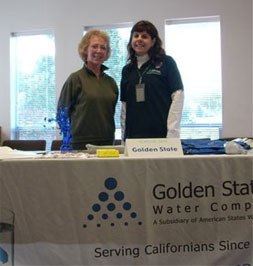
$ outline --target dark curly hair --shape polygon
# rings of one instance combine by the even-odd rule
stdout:
[[[136,54],[134,50],[131,45],[132,39],[134,32],[141,32],[146,31],[151,37],[151,39],[156,39],[156,40],[153,46],[149,49],[148,54],[154,64],[158,64],[162,59],[164,57],[165,53],[164,49],[162,47],[162,42],[160,38],[157,30],[155,26],[150,22],[145,20],[141,20],[134,25],[131,31],[131,33],[129,41],[127,46],[128,54],[129,55],[128,59],[130,62],[130,64],[134,64],[136,61]]]

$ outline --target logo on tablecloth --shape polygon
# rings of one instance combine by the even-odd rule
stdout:
[[[4,264],[8,262],[8,255],[6,251],[0,247],[0,263],[1,261],[0,265],[1,263]]]
[[[143,224],[142,221],[139,220],[137,212],[134,209],[131,202],[127,199],[124,192],[118,189],[118,183],[115,177],[108,177],[104,183],[104,190],[98,193],[97,199],[91,207],[91,212],[86,216],[86,221],[83,225],[84,228],[86,228],[90,225],[96,225],[96,227],[101,227],[105,225],[113,227],[119,225],[129,226],[134,224],[139,226]]]

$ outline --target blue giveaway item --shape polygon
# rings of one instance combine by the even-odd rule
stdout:
[[[72,137],[71,134],[71,122],[68,113],[68,108],[64,108],[60,110],[59,109],[58,115],[56,121],[58,123],[62,137],[63,144],[61,145],[60,149],[62,152],[71,151],[73,150],[73,148],[71,144],[70,145]]]
[[[220,139],[216,140],[202,139],[204,140],[198,139],[189,139],[185,140],[181,140],[183,151],[185,155],[196,154],[226,154],[225,148],[225,144],[228,142],[226,140],[222,140]],[[244,149],[250,149],[250,146],[243,142],[235,142],[238,144]]]

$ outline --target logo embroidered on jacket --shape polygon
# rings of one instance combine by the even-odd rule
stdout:
[[[161,75],[161,71],[156,69],[151,69],[146,73],[148,74]]]

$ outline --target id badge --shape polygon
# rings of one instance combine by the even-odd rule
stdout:
[[[136,102],[145,102],[145,84],[143,83],[139,84],[136,84]]]

